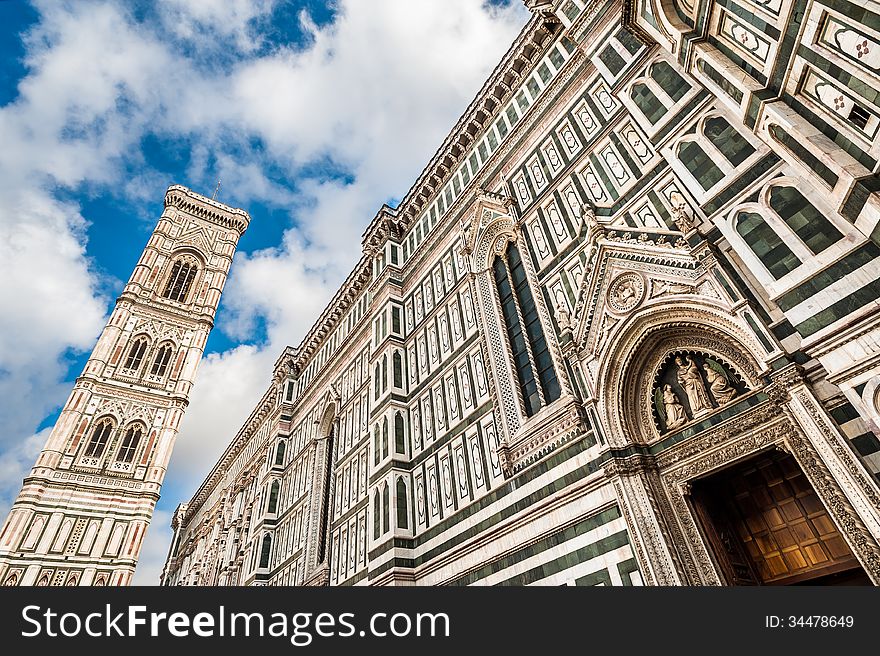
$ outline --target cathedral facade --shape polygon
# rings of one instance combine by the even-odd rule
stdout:
[[[281,353],[264,395],[192,498],[177,508],[163,585],[711,585],[880,583],[880,199],[877,173],[880,154],[880,2],[837,0],[525,0],[532,17],[397,208],[382,207],[364,232],[362,257],[300,344]],[[73,482],[41,512],[35,487],[65,476],[66,452],[57,427],[0,538],[0,576],[32,583],[46,563],[27,568],[26,548],[43,548],[43,560],[61,538],[31,538],[35,512],[50,524],[76,496]],[[130,573],[131,553],[108,556],[107,567]],[[82,431],[101,419],[93,409]],[[148,522],[152,496],[138,520]]]

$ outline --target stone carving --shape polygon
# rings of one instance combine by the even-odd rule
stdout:
[[[710,389],[712,395],[719,406],[724,405],[729,402],[737,395],[737,391],[730,383],[724,370],[718,363],[711,359],[706,358],[703,367]]]
[[[555,316],[561,333],[572,330],[573,326],[570,313],[565,307],[560,304],[556,309]]]
[[[678,367],[677,378],[679,384],[686,392],[691,410],[695,418],[711,410],[712,406],[697,365],[694,360],[686,356],[676,356],[675,362]]]
[[[654,280],[652,284],[652,292],[651,297],[654,298],[664,295],[671,294],[692,294],[696,293],[696,288],[692,285],[683,284],[665,280]]]
[[[657,394],[660,398],[657,404],[658,411],[661,411],[661,416],[668,430],[676,428],[687,422],[687,417],[683,406],[670,385],[665,384],[662,391],[658,389]]]
[[[612,283],[607,296],[610,307],[615,311],[621,313],[630,311],[638,305],[644,297],[645,287],[643,280],[638,274],[632,273],[627,273],[621,275]]]

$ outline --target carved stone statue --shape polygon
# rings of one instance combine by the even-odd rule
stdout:
[[[710,359],[706,359],[703,369],[709,384],[710,391],[715,400],[719,405],[723,405],[731,401],[737,395],[737,390],[731,385],[723,368],[716,362]]]
[[[671,430],[687,422],[687,417],[684,408],[670,385],[666,384],[663,388],[662,393],[662,400],[665,413],[665,422],[667,429]]]
[[[692,359],[686,356],[676,356],[675,362],[678,367],[677,378],[679,385],[685,390],[692,413],[694,418],[712,409],[712,405],[697,365]]]
[[[571,316],[568,310],[560,304],[556,309],[555,313],[558,325],[561,332],[572,330],[572,325]]]

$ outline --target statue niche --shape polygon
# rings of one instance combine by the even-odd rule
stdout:
[[[668,354],[661,364],[655,377],[652,391],[653,413],[661,434],[676,430],[690,421],[705,417],[747,392],[748,388],[742,378],[734,369],[718,356],[698,351],[675,351]]]

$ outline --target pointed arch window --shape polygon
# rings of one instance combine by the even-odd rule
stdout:
[[[171,344],[164,344],[158,350],[154,359],[150,372],[151,376],[158,378],[163,378],[167,371],[169,363],[173,353],[173,348]]]
[[[407,488],[403,478],[401,477],[397,479],[396,488],[397,526],[404,529],[408,529],[408,513],[407,492]]]
[[[168,299],[179,302],[184,302],[187,296],[198,269],[196,263],[189,258],[179,258],[173,263],[170,275],[167,281],[163,296]]]
[[[377,489],[374,493],[373,508],[373,538],[378,539],[381,532],[381,516],[379,491]]]
[[[395,388],[403,388],[403,366],[401,353],[398,351],[394,351],[392,358],[393,362],[393,384]]]
[[[387,482],[383,483],[382,500],[382,510],[383,534],[389,530],[390,497],[390,490]]]
[[[118,461],[125,463],[131,463],[134,459],[137,449],[143,434],[143,428],[139,425],[134,425],[127,429],[122,441],[117,458]]]
[[[799,259],[783,241],[759,213],[752,212],[743,212],[737,215],[735,229],[741,235],[748,246],[758,257],[774,278],[778,280],[798,267],[802,263]]]
[[[388,455],[389,442],[388,435],[388,418],[384,417],[382,425],[382,459],[386,458]]]
[[[112,419],[108,418],[101,419],[95,426],[84,453],[84,457],[91,458],[100,458],[103,454],[105,450],[114,426]]]
[[[404,422],[402,414],[400,412],[396,412],[394,418],[395,452],[399,454],[405,454],[405,437]]]
[[[549,404],[560,397],[561,390],[532,293],[528,283],[523,261],[516,245],[510,241],[504,254],[495,258],[493,268],[496,287],[509,342],[513,355],[513,365],[515,369],[527,416],[533,416],[542,405]]]
[[[126,359],[124,368],[128,370],[135,371],[139,370],[143,361],[146,352],[148,347],[149,341],[146,336],[140,336],[133,342],[130,348]]]
[[[280,440],[277,447],[276,452],[275,462],[274,464],[279,466],[284,464],[284,460],[286,447],[286,440]]]
[[[270,534],[265,534],[262,539],[260,560],[259,565],[260,568],[265,568],[269,566],[271,552],[272,540]]]
[[[275,480],[272,484],[270,489],[270,493],[268,503],[267,512],[273,514],[277,513],[277,507],[280,490],[280,485],[279,481]]]
[[[814,254],[818,254],[845,237],[815,206],[813,206],[796,188],[789,186],[773,186],[770,192],[769,205],[808,248]]]

